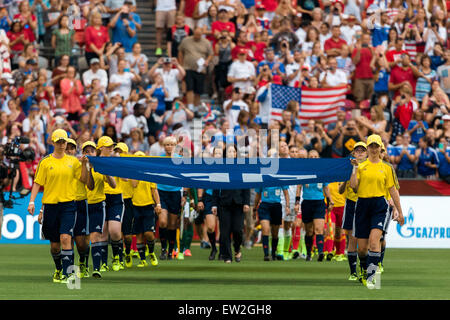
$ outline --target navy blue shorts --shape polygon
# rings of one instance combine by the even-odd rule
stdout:
[[[167,210],[168,212],[169,213],[179,215],[181,214],[181,192],[179,191],[168,191],[158,190],[159,195],[161,204],[161,208]]]
[[[313,222],[314,219],[325,219],[326,207],[324,200],[303,200],[301,203],[301,207],[302,219],[304,223],[309,223]]]
[[[74,236],[78,236],[87,235],[89,234],[89,230],[87,228],[87,206],[88,208],[87,200],[79,200],[81,201],[76,201],[76,207],[77,213],[76,222],[74,230]]]
[[[133,223],[134,213],[134,207],[132,203],[132,199],[130,198],[126,198],[128,199],[124,199],[124,211],[121,228],[124,235],[132,235],[133,233],[132,227]]]
[[[356,202],[349,199],[346,199],[346,203],[345,204],[343,221],[342,225],[342,229],[347,230],[353,230],[354,226],[355,209],[356,203]]]
[[[103,231],[104,226],[105,222],[106,212],[105,206],[106,207],[105,201],[101,201],[101,202],[93,204],[88,204],[88,229],[90,234],[94,232],[102,233]]]
[[[124,205],[122,197],[122,194],[105,194],[106,196],[106,221],[111,221],[109,220],[120,222],[122,222],[122,219],[124,211]]]
[[[282,221],[282,207],[281,203],[275,203],[261,202],[261,203],[258,208],[258,212],[259,220],[269,220],[271,225],[281,225]]]
[[[360,198],[357,200],[355,212],[355,222],[354,237],[362,239],[368,239],[372,229],[379,229],[384,232],[389,220],[390,216],[389,211],[389,207],[388,203],[384,197],[375,197],[373,198]]]
[[[133,230],[133,234],[140,234],[146,232],[155,232],[155,216],[154,209],[153,205],[148,205],[146,206],[134,206],[134,211]]]
[[[55,204],[44,204],[43,218],[42,227],[42,232],[44,239],[49,240],[52,242],[60,242],[60,234],[67,234],[73,237],[74,226],[75,228],[76,218],[77,214],[75,201],[71,201],[69,202],[63,202]]]

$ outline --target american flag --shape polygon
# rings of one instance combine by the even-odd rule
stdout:
[[[326,125],[337,120],[336,113],[339,107],[344,105],[345,97],[347,90],[347,86],[328,88],[312,89],[304,86],[300,89],[291,87],[276,85],[272,84],[272,102],[271,119],[277,120],[281,120],[281,114],[289,101],[294,100],[298,101],[301,104],[298,118],[300,119],[301,126],[306,126],[309,119],[322,120]]]

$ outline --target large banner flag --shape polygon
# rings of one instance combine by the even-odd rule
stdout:
[[[286,109],[287,104],[292,100],[298,101],[300,104],[300,109],[299,116],[300,122],[303,127],[307,125],[308,120],[322,120],[325,125],[338,120],[336,114],[339,107],[344,105],[347,88],[346,86],[335,87],[331,88],[322,88],[314,89],[303,86],[301,89],[287,86],[273,84],[271,85],[272,95],[272,105],[270,119],[281,120],[282,116],[282,111]]]
[[[271,84],[272,106],[270,115],[270,119],[278,120],[282,120],[282,111],[286,109],[287,104],[292,100],[300,102],[301,100],[301,89],[299,88],[292,87],[274,84]]]
[[[308,159],[246,158],[228,159],[206,158],[173,158],[151,157],[89,157],[89,162],[94,165],[94,170],[102,174],[175,186],[210,189],[243,189],[302,184],[332,182],[349,180],[352,171],[352,167],[349,159]]]
[[[347,89],[346,85],[341,87],[313,89],[305,87],[302,87],[301,102],[299,117],[302,127],[307,125],[308,120],[322,120],[325,125],[337,121],[337,117],[336,114],[339,107],[344,105]]]

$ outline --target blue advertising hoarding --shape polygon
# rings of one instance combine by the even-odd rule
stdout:
[[[42,193],[39,192],[35,200],[35,208],[36,208],[34,216],[31,216],[27,211],[30,195],[20,199],[13,199],[14,205],[12,209],[6,208],[4,210],[0,244],[48,244],[49,242],[41,238],[41,226],[38,222],[38,216],[42,202]],[[19,198],[19,193],[13,193],[13,198]],[[7,199],[9,194],[5,192],[5,198]]]

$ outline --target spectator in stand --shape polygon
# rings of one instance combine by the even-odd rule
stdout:
[[[401,66],[394,66],[391,71],[388,87],[390,92],[394,94],[395,99],[400,93],[400,89],[404,87],[406,83],[412,90],[412,96],[416,95],[415,94],[416,83],[418,76],[424,76],[411,62],[408,53],[403,53],[400,57],[401,60],[396,59],[394,62],[401,62]],[[389,60],[388,56],[387,58],[388,62]]]
[[[156,31],[156,44],[157,48],[155,52],[155,56],[159,56],[163,55],[162,48],[162,40],[165,28],[169,29],[174,25],[175,21],[175,17],[177,8],[175,0],[156,0],[156,19],[155,23]]]
[[[344,71],[337,69],[337,61],[335,57],[333,56],[329,56],[327,60],[328,62],[328,66],[327,71],[322,72],[320,75],[319,81],[321,82],[321,86],[325,88],[342,86],[347,85],[347,77]]]
[[[138,103],[133,106],[134,113],[128,115],[123,119],[121,131],[122,139],[127,139],[130,135],[132,129],[137,128],[141,129],[145,136],[149,131],[147,124],[147,120],[145,116],[146,108],[143,104]]]
[[[59,19],[59,24],[58,28],[54,29],[52,34],[51,43],[52,46],[55,50],[55,65],[59,65],[59,61],[63,55],[71,56],[71,64],[75,66],[75,57],[72,57],[72,50],[75,40],[74,35],[75,31],[69,29],[69,17],[66,15],[61,15]]]
[[[128,62],[130,68],[134,69],[135,73],[139,74],[139,66],[142,64],[147,63],[148,59],[146,55],[142,53],[141,43],[135,42],[132,47],[132,52],[126,54],[125,58]]]
[[[338,56],[341,54],[341,50],[343,45],[348,45],[346,41],[340,37],[341,33],[339,25],[334,25],[332,28],[332,37],[324,42],[324,50],[328,56]]]
[[[423,77],[418,77],[416,85],[416,93],[415,95],[418,102],[421,103],[423,98],[426,94],[430,93],[432,80],[436,77],[436,72],[431,69],[431,59],[428,55],[423,55],[420,60],[420,66],[419,70],[423,75]]]
[[[404,38],[400,36],[398,36],[395,42],[394,49],[386,51],[386,58],[388,62],[391,69],[392,69],[396,66],[400,67],[402,66],[403,56],[404,54],[408,55],[408,53],[404,48]]]
[[[175,24],[171,26],[167,32],[167,51],[169,57],[178,58],[178,47],[183,39],[193,34],[192,30],[185,22],[185,17],[181,12],[177,12],[175,20]]]
[[[211,44],[209,41],[202,37],[203,33],[202,28],[195,28],[193,36],[189,36],[182,41],[179,47],[179,53],[178,60],[186,71],[186,80],[185,78],[187,92],[186,97],[188,108],[192,111],[194,110],[194,106],[200,106],[200,96],[204,91],[205,73],[213,57],[213,52]]]
[[[296,8],[297,12],[301,13],[302,21],[308,22],[312,21],[315,14],[313,13],[317,12],[317,9],[320,10],[317,15],[317,21],[323,22],[323,19],[320,8],[320,4],[318,0],[299,0],[297,1],[296,2],[297,6]]]
[[[102,25],[102,17],[100,13],[93,13],[90,18],[90,22],[88,26],[85,31],[85,57],[88,64],[89,64],[92,58],[100,58],[105,52],[106,44],[110,41],[108,29]]]
[[[275,53],[273,47],[269,47],[265,49],[265,54],[266,58],[258,64],[257,69],[258,73],[261,67],[267,64],[272,73],[272,75],[278,75],[282,78],[284,77],[285,73],[285,68],[284,64],[276,59]]]
[[[436,133],[438,137],[443,137],[447,139],[450,143],[450,114],[445,114],[444,116],[443,114],[441,121],[442,119],[443,124],[442,125],[442,129],[439,129]]]
[[[399,95],[395,98],[394,103],[395,103],[394,114],[395,118],[393,128],[392,139],[395,139],[396,134],[403,134],[408,128],[414,112],[419,108],[417,103],[413,97],[412,90],[409,84],[405,84],[400,91]]]
[[[411,120],[407,129],[408,134],[411,136],[411,142],[415,145],[417,146],[419,142],[419,139],[425,136],[426,132],[429,128],[428,124],[424,119],[424,112],[422,109],[418,109],[414,112],[414,116],[412,120]]]
[[[227,77],[229,68],[232,63],[232,53],[236,45],[232,41],[232,40],[227,31],[222,31],[222,35],[219,38],[214,49],[215,50],[215,54],[218,58],[218,63],[215,67],[215,78],[216,89],[220,97],[220,101],[223,101],[223,92],[229,84]],[[243,33],[242,32],[239,34],[239,38],[240,38]]]
[[[27,34],[27,38],[32,42],[36,41],[35,33],[37,29],[37,21],[36,17],[32,12],[30,9],[30,5],[28,1],[22,1],[19,5],[19,13],[15,15],[14,15],[13,19],[15,20],[17,19],[21,21],[21,25],[24,30],[24,33]]]
[[[431,87],[432,90],[431,97],[428,93],[423,99],[422,104],[422,108],[425,112],[425,119],[428,123],[432,124],[435,120],[441,116],[450,112],[450,100],[448,97],[439,85],[439,80],[433,80]]]
[[[131,17],[130,9],[128,5],[124,5],[119,12],[117,12],[111,20],[109,26],[112,30],[112,43],[120,43],[123,47],[126,53],[131,53],[133,46],[137,41],[137,28],[132,16]]]
[[[11,30],[6,33],[9,39],[9,46],[11,50],[11,59],[12,69],[16,69],[18,65],[18,59],[19,55],[23,52],[24,46],[30,42],[29,34],[25,32],[25,31],[21,24],[20,20],[14,20],[11,26]]]
[[[420,178],[430,180],[435,180],[437,177],[437,170],[439,162],[438,157],[436,150],[432,147],[431,142],[428,138],[424,137],[419,139],[419,147],[416,151],[415,155],[418,162],[417,165],[417,171]]]
[[[150,147],[149,148],[148,142],[144,139],[144,135],[142,129],[138,128],[133,128],[130,133],[130,137],[125,140],[125,142],[129,148],[129,152],[132,153],[139,151],[141,151],[148,155]]]
[[[219,9],[218,14],[218,20],[212,23],[212,26],[211,26],[214,37],[213,44],[214,46],[220,37],[222,29],[223,30],[227,30],[228,31],[231,38],[234,38],[235,36],[236,31],[235,26],[231,21],[230,23],[230,16],[226,8]]]
[[[357,104],[366,99],[370,99],[374,91],[374,76],[370,67],[370,65],[374,55],[374,49],[370,45],[371,39],[369,34],[363,34],[360,40],[357,41],[356,46],[352,54],[352,59],[355,66],[355,72],[353,86],[353,95]]]
[[[196,8],[196,4],[198,3],[198,0],[182,0],[179,2],[179,6],[178,13],[182,13],[185,17],[186,24],[192,29],[196,26],[194,18],[194,12]]]
[[[168,132],[172,132],[173,127],[177,124],[181,124],[185,129],[189,130],[188,121],[191,121],[194,117],[193,112],[188,109],[182,102],[179,98],[173,100],[172,106],[173,105],[171,109],[166,108],[167,112],[164,115],[164,121],[168,127]]]
[[[450,184],[450,149],[449,144],[446,138],[445,137],[441,137],[439,141],[438,154],[439,165],[438,166],[439,178]]]
[[[68,120],[72,120],[79,121],[79,114],[81,113],[82,109],[80,98],[83,92],[83,86],[80,80],[76,79],[77,70],[72,66],[67,67],[67,74],[65,78],[61,80],[60,85],[61,89],[61,93],[63,97],[63,103],[62,107],[67,111],[68,115]]]
[[[239,88],[244,91],[248,89],[248,88],[252,86],[255,79],[256,74],[254,65],[251,62],[247,61],[247,49],[241,48],[238,53],[238,59],[236,60],[230,65],[227,76],[227,81],[233,84],[233,88]]]
[[[362,116],[355,119],[358,124],[362,126],[366,130],[361,130],[364,136],[368,136],[372,134],[376,134],[382,137],[386,134],[386,130],[387,122],[384,117],[383,110],[382,106],[375,105],[370,108],[370,120],[366,117]]]
[[[440,86],[442,89],[447,95],[450,99],[450,50],[448,47],[444,54],[445,64],[437,68],[437,74],[440,80]]]
[[[118,63],[118,71],[110,77],[109,86],[109,92],[115,91],[119,92],[121,97],[125,100],[129,98],[133,82],[138,82],[142,79],[135,73],[133,69],[126,68],[126,61],[121,59]]]
[[[288,49],[288,50],[293,48],[298,44],[299,40],[296,34],[292,30],[291,21],[287,18],[283,18],[281,21],[279,32],[275,34],[272,38],[270,42],[271,47],[273,47],[276,53],[280,53],[283,47]],[[288,0],[283,0],[286,1]]]
[[[108,86],[108,76],[105,70],[101,69],[100,66],[100,62],[98,58],[93,58],[90,62],[90,69],[84,72],[82,77],[83,79],[83,83],[86,89],[92,88],[91,87],[92,83],[94,79],[98,79],[100,82],[100,87],[102,91],[106,90]]]
[[[336,149],[340,151],[340,155],[344,158],[348,157],[351,153],[353,149],[354,143],[365,140],[365,138],[358,129],[355,120],[349,120],[345,126],[339,128],[339,135],[336,142]]]
[[[249,107],[242,99],[243,94],[241,88],[235,87],[232,94],[231,99],[224,102],[223,108],[224,110],[224,114],[229,122],[229,127],[234,128],[237,124],[238,116],[241,110],[249,111]]]
[[[209,8],[213,5],[214,5],[212,1],[210,0],[201,0],[197,2],[196,2],[193,14],[194,24],[195,25],[201,27],[202,27],[208,24],[208,14]]]
[[[445,63],[444,56],[444,48],[441,43],[436,43],[434,47],[432,52],[429,53],[430,58],[432,63],[431,64],[431,69],[436,71],[438,67],[439,67]]]
[[[173,101],[180,96],[179,82],[183,80],[186,74],[186,72],[182,66],[178,62],[177,58],[169,58],[160,58],[156,64],[152,68],[149,72],[151,76],[155,79],[157,74],[161,75],[164,84],[164,88],[166,89],[168,94],[165,98],[165,110],[172,110]]]
[[[166,100],[168,97],[169,99],[169,94],[165,86],[165,84],[162,75],[159,73],[155,73],[154,78],[154,82],[147,90],[146,94],[148,99],[150,99],[150,97],[155,98],[158,100],[158,105],[156,110],[155,111],[156,115],[163,116],[167,109]]]
[[[403,135],[399,135],[397,140],[401,144],[397,144],[394,149],[394,163],[397,164],[397,174],[399,178],[416,178],[415,166],[417,158],[416,157],[416,147],[410,144],[411,137],[410,134],[405,132]]]

